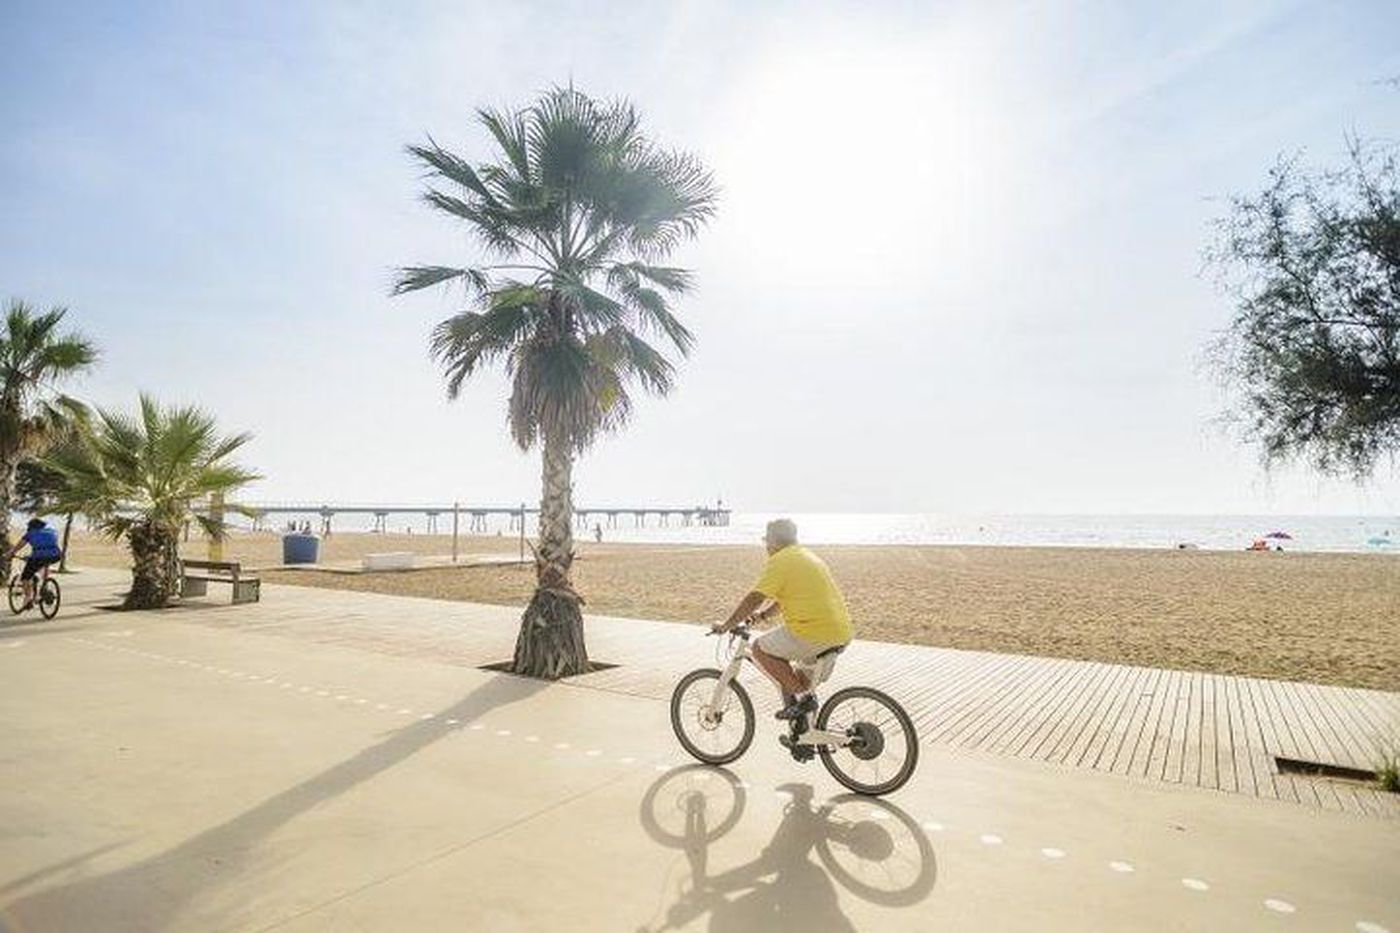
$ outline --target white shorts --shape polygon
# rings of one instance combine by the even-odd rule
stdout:
[[[756,639],[755,645],[767,654],[784,659],[809,671],[809,678],[812,685],[819,684],[829,677],[837,657],[836,651],[818,659],[822,652],[841,645],[837,643],[811,642],[796,635],[785,625],[780,625],[765,632]]]

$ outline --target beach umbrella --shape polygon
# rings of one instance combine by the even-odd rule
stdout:
[[[1276,530],[1265,535],[1264,537],[1269,539],[1288,540],[1292,540],[1292,536],[1285,531],[1280,530]]]

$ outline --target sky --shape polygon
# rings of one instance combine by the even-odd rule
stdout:
[[[254,432],[242,460],[265,476],[245,497],[259,501],[519,503],[539,497],[538,454],[516,450],[505,427],[506,379],[485,373],[450,404],[426,346],[431,326],[461,307],[461,294],[387,295],[393,269],[403,264],[469,264],[477,255],[468,236],[417,201],[424,180],[403,147],[431,136],[476,162],[494,156],[472,114],[478,106],[517,107],[556,83],[635,102],[656,142],[696,153],[715,173],[722,192],[716,220],[674,259],[698,273],[699,288],[679,309],[698,339],[670,397],[642,402],[625,432],[601,440],[577,465],[575,501],[583,506],[725,503],[749,511],[1400,514],[1400,473],[1387,463],[1367,485],[1320,478],[1302,467],[1262,471],[1255,452],[1220,423],[1229,400],[1205,365],[1205,348],[1230,319],[1231,305],[1201,261],[1228,196],[1257,190],[1281,153],[1325,167],[1343,159],[1347,134],[1400,139],[1400,11],[1398,3],[820,3],[816,2],[51,4],[0,2],[0,296],[71,308],[69,321],[102,347],[101,367],[69,388],[104,407],[132,408],[139,391],[209,409],[226,429]]]

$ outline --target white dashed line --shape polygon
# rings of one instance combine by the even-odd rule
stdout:
[[[414,711],[409,708],[402,708],[397,711],[401,715],[411,715]]]
[[[671,770],[671,766],[667,764],[663,763],[659,763],[654,766],[654,771],[659,772],[657,773],[664,772]]]
[[[499,737],[506,737],[511,735],[511,730],[506,729],[496,730],[495,735]]]
[[[1264,906],[1268,909],[1275,912],[1285,914],[1291,914],[1296,912],[1296,907],[1289,902],[1274,898],[1270,898],[1263,901]]]
[[[481,731],[485,729],[485,725],[477,723],[470,726],[471,731]]]
[[[524,741],[531,743],[535,743],[539,741],[539,737],[535,735],[529,735],[524,738]]]
[[[570,748],[570,743],[564,742],[559,742],[561,743],[556,743],[553,747],[557,750],[562,750]]]
[[[420,720],[423,721],[431,720],[435,718],[435,714],[429,713],[425,713],[420,716]]]
[[[459,723],[459,720],[454,718],[450,718],[445,721],[449,725],[455,725]]]
[[[981,842],[986,845],[998,845],[1002,844],[1003,840],[999,835],[993,834],[984,834],[979,837]]]
[[[1040,850],[1042,855],[1046,858],[1054,860],[1063,859],[1066,854],[1064,850],[1053,847],[1045,847]]]
[[[587,757],[597,757],[602,754],[601,750],[595,749],[591,749],[586,752]]]
[[[338,695],[334,698],[338,701],[345,701],[349,699],[348,695]]]
[[[389,705],[382,703],[378,703],[380,704],[376,704],[376,709],[381,710],[385,710],[389,709]]]
[[[1181,880],[1182,885],[1187,889],[1200,892],[1208,891],[1210,887],[1208,883],[1200,879],[1188,877]]]
[[[1133,873],[1135,870],[1132,864],[1122,861],[1111,861],[1108,866],[1114,871],[1120,873]]]
[[[945,828],[944,824],[936,821],[926,821],[922,823],[922,827],[926,830],[937,832],[942,832]]]
[[[1355,929],[1361,933],[1390,933],[1387,928],[1379,924],[1369,921],[1358,921],[1355,925]]]
[[[24,645],[26,643],[23,641],[12,641],[8,643],[7,642],[6,647],[10,649],[16,649]]]
[[[875,808],[871,808],[867,812],[868,817],[873,820],[880,821],[891,819],[889,813],[883,810]]]
[[[631,764],[636,761],[635,757],[627,756],[620,759],[620,763],[625,764]]]

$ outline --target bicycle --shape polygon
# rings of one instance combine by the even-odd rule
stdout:
[[[647,933],[687,927],[708,913],[712,929],[736,927],[745,919],[806,916],[814,929],[843,928],[832,882],[872,904],[903,908],[924,900],[936,884],[937,866],[931,844],[914,819],[893,804],[848,794],[817,803],[811,785],[793,784],[781,789],[790,798],[771,840],[753,860],[717,873],[710,870],[709,847],[736,827],[746,807],[744,783],[729,770],[688,764],[668,772],[650,787],[641,804],[641,821],[648,836],[665,847],[684,850],[689,869],[689,883],[680,887],[677,899],[661,912],[662,922],[640,928]],[[815,850],[821,868],[811,862],[808,854]]]
[[[788,734],[779,739],[797,761],[808,761],[815,754],[834,778],[850,790],[869,796],[887,795],[903,786],[912,775],[918,760],[918,738],[912,721],[900,704],[883,692],[865,686],[852,686],[833,693],[819,709],[810,728],[806,713],[790,722]],[[685,675],[673,691],[670,706],[671,725],[683,748],[696,759],[708,765],[726,765],[745,754],[755,734],[754,704],[737,677],[745,659],[754,664],[750,647],[751,625],[746,622],[734,627],[720,649],[727,647],[730,656],[721,668],[700,668]],[[823,652],[809,664],[798,665],[814,689],[829,676],[841,646]],[[886,766],[892,773],[884,777]]]
[[[45,565],[40,569],[36,579],[36,590],[34,603],[38,608],[43,618],[52,620],[56,615],[61,603],[61,588],[57,579],[50,576],[49,565]],[[8,591],[9,608],[13,614],[18,615],[26,610],[23,583],[20,574],[16,574],[10,579]]]

